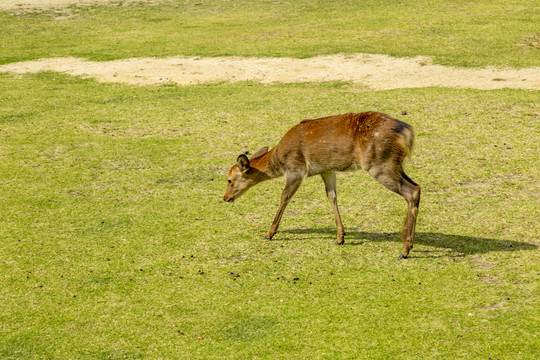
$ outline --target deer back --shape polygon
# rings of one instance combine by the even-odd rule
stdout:
[[[346,114],[317,119],[303,121],[289,130],[274,149],[274,160],[281,164],[285,172],[296,171],[305,171],[308,176],[334,171],[356,170],[361,167],[367,170],[374,165],[383,163],[394,157],[401,165],[402,158],[407,155],[412,147],[412,130],[409,125],[385,114],[374,112],[367,112],[358,114]]]

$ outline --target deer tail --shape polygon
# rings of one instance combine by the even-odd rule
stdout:
[[[412,127],[405,123],[401,123],[400,126],[395,130],[398,130],[398,142],[403,152],[403,158],[411,158],[414,145],[414,140],[415,136]]]

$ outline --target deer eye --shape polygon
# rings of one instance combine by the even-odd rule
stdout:
[[[230,185],[232,182],[230,179],[228,180],[227,180]]]

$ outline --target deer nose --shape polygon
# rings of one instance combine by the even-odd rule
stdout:
[[[226,202],[233,202],[234,200],[234,198],[230,196],[225,195],[223,199]]]

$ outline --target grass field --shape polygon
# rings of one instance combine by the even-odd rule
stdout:
[[[367,0],[313,1],[306,0],[286,1],[221,0],[173,1],[163,0],[160,5],[71,7],[66,10],[49,10],[42,13],[23,16],[0,12],[0,35],[4,48],[0,53],[0,64],[44,57],[72,56],[100,60],[147,56],[191,55],[198,56],[287,56],[304,58],[323,54],[348,53],[378,53],[400,56],[433,55],[437,64],[463,66],[501,66],[526,67],[539,65],[540,37],[538,26],[540,16],[537,0],[424,1],[420,0],[394,1]],[[111,1],[115,6],[122,3]]]
[[[485,91],[433,88],[368,92],[360,86],[344,83],[262,85],[254,83],[138,87],[98,82],[51,73],[31,75],[0,74],[0,359],[454,359],[534,359],[540,348],[538,337],[539,312],[540,110],[538,91],[506,90]],[[75,8],[76,17],[59,21],[49,14],[3,15],[0,24],[19,38],[3,44],[2,62],[60,55],[88,56],[98,59],[148,55],[187,54],[213,55],[204,34],[214,31],[228,39],[221,54],[310,56],[314,54],[347,51],[338,40],[349,32],[337,22],[332,33],[318,32],[310,44],[279,35],[291,18],[301,25],[325,17],[322,5],[294,16],[296,3],[275,5],[287,21],[259,23],[255,14],[271,4],[258,1],[250,11],[245,2],[237,2],[238,14],[223,3],[200,1],[201,5],[162,8],[144,6]],[[415,247],[406,261],[397,260],[402,245],[399,235],[407,204],[362,172],[337,174],[340,208],[348,237],[346,246],[333,246],[336,228],[320,177],[306,180],[287,209],[279,232],[272,241],[261,240],[276,211],[284,180],[262,183],[233,204],[224,204],[225,175],[239,153],[276,144],[285,131],[302,119],[367,110],[380,110],[410,123],[416,129],[416,148],[406,171],[423,189]],[[436,55],[439,61],[453,64],[525,66],[538,65],[538,58],[500,54],[488,34],[477,34],[483,53],[463,55],[430,41],[408,55]],[[534,33],[519,6],[505,18],[506,3],[492,5],[494,23],[516,24],[499,43],[511,48],[517,38]],[[142,39],[155,33],[157,41],[179,7],[187,21],[206,25],[192,28],[190,34],[169,34],[178,41],[161,52]],[[140,29],[141,34],[120,36],[116,47],[111,36],[120,30],[111,25],[99,30],[88,25],[114,22]],[[268,32],[268,37],[259,50],[242,38],[224,36],[223,28],[245,36]],[[395,30],[411,43],[420,43],[421,32],[414,33],[399,16]],[[481,13],[489,3],[455,2],[453,12]],[[407,55],[385,47],[387,42],[373,40],[373,50],[356,44],[349,50]],[[414,8],[424,17],[439,12],[438,4]],[[46,42],[38,42],[34,33],[24,28],[33,24]],[[470,42],[458,31],[454,41]],[[61,26],[70,31],[69,37],[59,35]],[[411,9],[393,1],[389,7]],[[348,1],[340,12],[357,5]],[[533,46],[522,51],[539,54]]]

